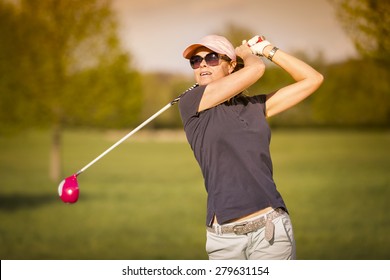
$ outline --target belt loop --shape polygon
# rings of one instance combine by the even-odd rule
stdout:
[[[222,236],[222,229],[221,225],[217,224],[213,226],[215,227],[215,233],[220,236]]]

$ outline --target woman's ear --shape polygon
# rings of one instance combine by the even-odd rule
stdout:
[[[232,61],[229,66],[229,74],[233,73],[235,68],[236,68],[237,62],[236,61]]]
[[[236,60],[234,67],[235,65],[233,72],[236,72],[244,67],[244,63],[242,59],[242,58],[237,56],[237,62]]]

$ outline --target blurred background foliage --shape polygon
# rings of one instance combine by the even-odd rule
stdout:
[[[8,135],[25,129],[40,127],[52,129],[52,150],[51,177],[57,181],[59,175],[62,132],[65,128],[78,127],[113,128],[117,129],[135,127],[194,83],[193,78],[181,74],[163,73],[141,73],[134,67],[131,55],[122,48],[118,37],[116,17],[110,6],[110,1],[90,0],[79,1],[31,0],[10,1],[0,0],[0,135]],[[359,51],[361,57],[328,65],[318,53],[317,59],[306,57],[304,51],[295,54],[319,70],[326,77],[323,86],[312,96],[294,108],[269,121],[273,127],[289,127],[293,126],[308,127],[390,127],[390,74],[389,70],[390,52],[390,5],[388,1],[370,0],[329,0],[337,9],[340,20]],[[269,93],[292,81],[290,77],[275,65],[269,64],[263,78],[249,89],[249,94]],[[152,123],[148,128],[182,128],[178,110],[169,110]],[[242,39],[253,36],[253,31],[233,24],[226,24],[226,28],[215,32],[225,36],[237,45]]]

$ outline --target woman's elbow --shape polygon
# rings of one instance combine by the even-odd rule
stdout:
[[[316,79],[319,87],[323,82],[324,80],[324,77],[321,73],[317,72]]]
[[[319,88],[323,82],[324,81],[324,77],[321,73],[317,72],[311,77],[311,83],[313,90],[313,92]]]

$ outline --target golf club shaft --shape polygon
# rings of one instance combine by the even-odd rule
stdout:
[[[175,104],[180,100],[181,96],[185,94],[188,91],[198,86],[198,84],[195,84],[192,86],[183,93],[173,100],[168,104],[161,109],[138,126],[118,141],[105,151],[88,164],[80,170],[74,175],[78,176],[79,175],[95,163],[100,159],[107,154],[116,147],[138,131],[158,116]]]
[[[112,150],[127,139],[128,138],[134,134],[150,122],[169,108],[178,101],[174,102],[176,99],[175,100],[165,106],[153,115],[138,126],[118,141],[105,151],[88,164],[75,174],[77,176],[83,172]]]

